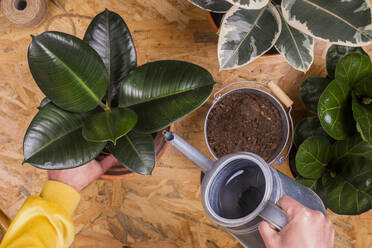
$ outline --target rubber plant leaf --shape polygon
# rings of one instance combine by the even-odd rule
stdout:
[[[327,50],[326,59],[326,66],[329,78],[334,79],[335,75],[336,67],[338,63],[342,58],[351,53],[356,52],[365,55],[367,55],[361,47],[351,47],[339,45],[333,45]]]
[[[119,100],[119,107],[129,107],[137,113],[138,117],[138,121],[135,130],[145,133],[152,133],[162,129],[196,109],[204,103],[210,95],[215,83],[211,74],[206,70],[194,64],[181,61],[164,60],[145,64],[133,70],[124,80],[121,86]]]
[[[86,112],[93,109],[99,105],[103,105],[101,100],[105,93],[107,87],[108,77],[104,64],[98,54],[87,44],[83,41],[71,35],[59,32],[45,32],[40,35],[34,36],[28,50],[28,62],[32,75],[42,92],[55,104],[63,109],[74,112]]]
[[[294,146],[299,147],[302,143],[305,140],[309,137],[314,136],[323,136],[327,138],[327,139],[331,141],[332,139],[324,130],[321,125],[319,120],[318,117],[306,117],[297,124],[295,130],[293,140]]]
[[[281,11],[280,6],[276,6],[276,8],[280,14],[282,26],[282,30],[278,39],[275,44],[275,48],[282,54],[290,65],[297,70],[305,72],[309,69],[313,62],[314,58],[314,41],[313,37],[303,33],[289,25],[288,24],[283,17]]]
[[[100,56],[104,63],[109,77],[109,84],[106,96],[109,102],[117,96],[121,82],[128,73],[137,66],[137,57],[134,43],[129,30],[123,19],[117,14],[106,9],[106,10],[95,16],[89,25],[85,33],[83,40],[87,42]]]
[[[68,169],[80,166],[92,160],[99,155],[105,146],[106,142],[100,143],[86,141],[82,135],[82,127],[84,118],[86,114],[68,112],[63,110],[51,103],[49,103],[41,108],[33,119],[26,132],[23,144],[24,162],[31,164],[36,167],[43,169]]]
[[[331,152],[330,154],[331,145],[329,141],[326,137],[320,136],[313,136],[306,139],[299,147],[298,151],[296,155],[296,167],[298,172],[302,177],[310,179],[319,179],[323,174],[331,158]]]
[[[240,67],[252,62],[274,46],[280,34],[282,27],[280,15],[276,9],[272,4],[268,4],[267,6],[261,9],[255,10],[242,9],[234,6],[226,13],[221,25],[218,44],[218,56],[220,67],[220,69],[232,69]]]
[[[325,1],[313,0],[283,0],[281,4],[283,15],[289,25],[309,35],[335,44],[349,46],[361,46],[370,44],[372,40],[372,31],[370,27],[371,21],[371,12],[369,0],[354,0],[350,1],[340,0]]]
[[[336,162],[346,157],[363,157],[371,161],[372,163],[372,144],[364,141],[360,136],[361,135],[357,134],[352,137],[342,141],[338,141],[333,144],[331,150],[333,161]]]
[[[300,96],[303,103],[307,109],[315,113],[317,113],[318,105],[319,100],[321,95],[325,89],[329,84],[331,81],[331,79],[319,77],[309,77],[301,84],[300,89]]]
[[[151,134],[145,134],[132,131],[126,135],[118,140],[117,144],[114,146],[111,142],[109,145],[109,149],[112,154],[117,158],[119,162],[127,168],[137,173],[146,175],[151,174],[156,162],[155,147],[153,138]]]
[[[344,215],[358,215],[371,209],[372,189],[369,184],[372,180],[372,162],[363,157],[346,157],[336,162],[336,172],[334,176],[329,173],[325,173],[322,178],[321,183],[322,198],[326,206],[336,213]]]
[[[348,82],[343,81],[336,78],[327,87],[322,94],[319,100],[318,109],[318,116],[320,120],[321,124],[324,129],[333,139],[338,140],[343,140],[352,135],[355,130],[355,123],[353,119],[352,114],[350,100],[350,86]]]
[[[353,89],[356,83],[364,77],[372,73],[372,64],[368,56],[357,53],[351,53],[340,60],[336,67],[336,78],[344,81],[349,83]]]
[[[355,95],[353,93],[352,105],[352,109],[353,115],[357,125],[357,130],[360,134],[363,140],[367,142],[372,143],[372,104],[367,105],[367,104],[360,103]]]
[[[240,8],[249,9],[260,9],[266,6],[269,2],[269,0],[225,0],[236,6]]]
[[[89,141],[96,142],[101,142],[110,141],[115,144],[118,139],[128,133],[135,125],[137,121],[137,114],[133,110],[126,108],[115,108],[110,111],[106,111],[98,113],[95,113],[87,117],[85,121],[84,121],[82,133],[84,138]]]
[[[223,13],[228,11],[231,7],[232,5],[228,2],[224,0],[187,0],[191,3],[199,7],[208,11],[219,13]]]

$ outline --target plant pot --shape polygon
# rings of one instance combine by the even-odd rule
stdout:
[[[100,177],[103,179],[121,179],[131,177],[139,174],[136,173],[131,171],[124,166],[119,163],[109,169],[105,174]],[[160,131],[158,132],[153,134],[155,146],[156,161],[158,161],[162,156],[166,150],[168,146],[168,144],[165,140],[163,134],[162,135],[163,130]],[[108,155],[110,153],[103,151],[97,158],[97,160],[101,160],[103,157]],[[173,131],[174,129],[174,124],[171,124],[168,128],[164,129],[165,130],[169,131]]]
[[[220,24],[222,20],[224,13],[217,13],[206,11],[208,18],[208,20],[213,30],[218,34],[219,30]],[[279,55],[279,54],[278,50],[274,47],[271,48],[271,49],[264,54],[262,55],[265,56],[270,56]]]

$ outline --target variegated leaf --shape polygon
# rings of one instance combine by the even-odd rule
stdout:
[[[225,0],[232,4],[241,8],[250,9],[260,9],[267,5],[269,2],[269,0]]]
[[[283,0],[281,5],[283,13],[284,19],[292,26],[311,36],[331,42],[334,44],[350,46],[360,46],[370,44],[372,40],[371,12],[369,0],[325,0],[321,1],[317,0]]]
[[[292,27],[285,21],[282,15],[281,11],[280,6],[276,6],[277,9],[281,16],[282,24],[282,30],[278,39],[275,45],[275,47],[285,58],[289,64],[297,70],[305,72],[307,71],[313,62],[314,56],[314,40],[311,36],[307,35]]]
[[[230,9],[232,5],[228,2],[224,0],[189,0],[189,2],[199,7],[200,8],[213,12],[222,13],[226,12]]]
[[[221,70],[222,69],[234,69],[250,63],[270,49],[275,43],[279,36],[281,31],[281,21],[279,13],[272,4],[269,4],[265,7],[258,10],[250,10],[238,8],[237,6],[233,6],[225,15],[220,32],[218,46],[218,57]]]

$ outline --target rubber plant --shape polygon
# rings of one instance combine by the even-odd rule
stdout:
[[[316,110],[317,116],[305,118],[296,126],[294,143],[298,150],[295,157],[296,170],[299,175],[296,180],[314,189],[321,196],[326,206],[336,213],[350,215],[362,214],[372,208],[372,150],[372,64],[370,59],[361,48],[351,48],[333,45],[327,52],[327,60],[328,78],[314,77],[306,79],[302,84],[300,89],[301,97],[305,105],[312,111]]]
[[[83,40],[68,34],[59,32],[45,32],[37,36],[33,36],[28,51],[28,64],[34,80],[47,98],[43,100],[36,115],[31,122],[25,134],[23,148],[25,162],[42,169],[67,169],[79,166],[96,158],[104,148],[108,149],[121,163],[134,172],[142,174],[151,174],[155,164],[155,154],[152,133],[157,132],[201,106],[211,94],[215,82],[209,72],[197,65],[181,61],[167,60],[151,62],[138,67],[135,47],[129,30],[123,19],[117,14],[106,9],[94,18],[87,29]]]
[[[350,1],[340,0],[255,0],[188,0],[192,3],[203,9],[213,12],[225,13],[219,30],[218,53],[219,64],[221,69],[234,69],[245,65],[255,60],[274,46],[285,58],[291,66],[297,70],[306,72],[314,61],[314,37],[335,44],[349,46],[360,46],[370,44],[372,40],[371,17],[371,12],[369,0],[354,0]]]

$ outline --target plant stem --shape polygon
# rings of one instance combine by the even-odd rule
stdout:
[[[99,105],[103,110],[107,111],[107,107],[109,109],[111,109],[102,102],[100,102]]]

